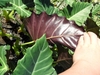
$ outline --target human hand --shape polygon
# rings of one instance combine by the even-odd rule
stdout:
[[[95,72],[99,73],[99,75],[100,75],[100,39],[97,37],[97,35],[92,32],[88,32],[88,33],[85,32],[83,36],[80,37],[79,41],[74,54],[73,56],[73,60],[74,64],[78,63],[85,62],[86,65],[87,63],[88,67],[89,65],[92,70],[92,67],[95,71]]]

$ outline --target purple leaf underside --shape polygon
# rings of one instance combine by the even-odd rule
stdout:
[[[46,34],[46,37],[50,43],[57,44],[61,44],[65,46],[69,47],[69,48],[74,50],[76,47],[79,37],[83,34],[84,30],[83,27],[80,27],[77,25],[76,24],[74,21],[70,21],[68,20],[64,17],[60,17],[55,14],[53,15],[48,15],[44,12],[40,14],[37,14],[33,13],[29,18],[25,19],[25,24],[27,28],[27,29],[31,36],[33,40],[35,40],[39,38],[44,34]]]

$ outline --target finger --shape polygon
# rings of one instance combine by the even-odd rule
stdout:
[[[83,37],[82,35],[79,39],[78,44],[79,45],[83,46],[84,40],[83,41]]]
[[[83,36],[84,41],[84,45],[89,45],[90,43],[90,37],[86,31]]]
[[[98,38],[96,34],[92,32],[88,32],[88,34],[90,37],[90,43],[92,44],[96,44],[98,42]]]

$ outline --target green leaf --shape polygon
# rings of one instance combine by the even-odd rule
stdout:
[[[5,72],[9,70],[7,63],[7,60],[5,54],[6,56],[6,50],[9,50],[10,48],[10,46],[6,45],[4,46],[0,46],[0,65],[1,63],[0,68],[0,75],[4,75]]]
[[[39,14],[42,12],[45,12],[50,15],[58,12],[58,10],[59,9],[55,8],[54,7],[50,2],[50,0],[34,0],[36,13]]]
[[[67,4],[69,4],[71,7],[72,5],[75,1],[76,0],[65,0]]]
[[[6,3],[10,2],[7,0],[0,0],[0,7],[2,7],[6,5]]]
[[[12,10],[16,10],[18,13],[19,14],[23,17],[29,17],[31,14],[32,13],[28,10],[25,9],[29,7],[26,6],[32,3],[30,2],[29,2],[25,4],[21,1],[23,0],[10,0],[10,4],[12,5],[11,8]],[[8,9],[8,8],[7,7],[7,9]]]
[[[100,4],[96,4],[93,8],[92,11],[92,15],[96,15],[100,10]]]
[[[68,18],[70,17],[70,13],[72,12],[70,12],[72,8],[67,6],[66,8],[63,8],[63,10],[59,11],[57,14],[62,17],[62,16]]]
[[[75,54],[74,53],[71,49],[68,49],[68,53],[71,55]]]
[[[22,59],[18,61],[18,64],[13,73],[13,75],[57,75],[56,72],[52,66],[53,61],[52,56],[52,52],[49,48],[48,44],[46,40],[46,37],[44,36],[42,37],[36,41],[35,45],[34,45],[31,47],[27,49],[26,53]]]
[[[100,25],[100,4],[96,4],[96,6],[95,4],[92,10],[92,18],[96,23],[99,27]]]
[[[67,19],[72,20],[73,20],[79,25],[85,24],[84,23],[89,16],[90,12],[91,8],[92,10],[93,5],[89,3],[83,2],[77,2],[73,3],[73,7],[72,5],[73,8],[71,14],[71,16]]]

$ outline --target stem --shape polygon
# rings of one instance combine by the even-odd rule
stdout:
[[[59,36],[54,36],[46,38],[47,40],[50,39],[59,38],[63,36],[63,35]],[[30,44],[35,43],[36,40],[32,41],[22,44],[20,45],[22,46]]]
[[[10,18],[15,20],[14,16],[13,18],[14,10],[12,10],[9,15],[9,19]]]
[[[0,32],[0,36],[7,36],[9,39],[9,37],[20,38],[16,36],[14,36],[11,34],[5,33],[1,31]]]
[[[72,58],[65,58],[63,59],[57,60],[56,63],[63,61],[66,61],[68,64],[67,60],[72,60]]]
[[[32,41],[28,42],[21,44],[21,46],[25,46],[26,45],[35,43],[35,41]]]

